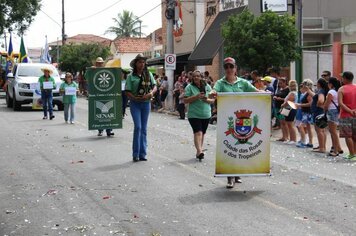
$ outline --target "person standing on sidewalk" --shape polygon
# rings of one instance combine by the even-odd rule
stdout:
[[[356,160],[356,86],[353,82],[354,76],[352,72],[346,71],[342,75],[342,81],[343,85],[338,91],[338,100],[340,108],[340,137],[345,138],[346,143],[349,150],[349,154],[345,159]]]
[[[211,115],[211,108],[210,104],[214,103],[214,99],[208,98],[208,94],[210,93],[211,89],[210,85],[205,81],[201,72],[196,70],[192,75],[192,81],[185,89],[184,103],[189,104],[188,111],[188,120],[192,128],[194,135],[194,143],[196,150],[196,158],[200,160],[204,158],[203,146],[205,133],[208,127]]]
[[[47,113],[49,112],[49,116],[50,120],[51,120],[56,117],[53,115],[53,94],[52,90],[56,88],[56,84],[54,78],[50,75],[54,72],[49,68],[42,68],[41,70],[43,71],[44,75],[40,77],[39,77],[38,81],[40,86],[41,93],[41,97],[43,108],[44,115],[43,119],[48,119]]]
[[[138,54],[130,63],[130,65],[133,69],[133,71],[128,77],[126,81],[125,90],[127,96],[130,101],[130,110],[134,125],[132,152],[133,162],[142,161],[147,161],[146,154],[147,156],[147,127],[148,119],[150,111],[151,100],[154,96],[157,89],[156,86],[156,82],[153,77],[153,75],[149,72],[147,68],[146,63],[147,58],[142,55],[143,54]]]
[[[77,99],[78,86],[76,82],[73,81],[73,77],[71,73],[66,73],[65,76],[65,82],[62,83],[60,87],[60,92],[63,96],[64,112],[64,118],[66,124],[69,120],[71,124],[75,124],[75,106]],[[75,94],[69,94],[71,95],[66,94],[69,89],[67,88],[73,88],[71,89],[75,90]],[[70,108],[70,112],[69,114],[69,110]]]
[[[219,92],[260,92],[255,87],[246,80],[240,78],[236,76],[237,72],[237,66],[235,61],[232,57],[228,57],[224,59],[224,66],[225,76],[216,82],[212,91],[210,94],[210,97],[216,97],[218,91]],[[240,183],[241,183],[241,181],[240,177],[227,177],[227,183],[226,187],[229,188],[233,188],[235,182]]]
[[[339,114],[338,97],[338,92],[337,92],[341,85],[339,81],[334,77],[330,77],[328,81],[328,85],[329,89],[324,105],[324,109],[327,114],[328,126],[331,137],[333,149],[330,151],[328,155],[331,156],[335,157],[343,153],[343,150],[341,149],[339,137],[338,136],[337,127],[339,123],[339,117],[338,119]]]

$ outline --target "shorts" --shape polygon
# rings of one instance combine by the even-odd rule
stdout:
[[[188,120],[193,130],[193,133],[202,132],[204,134],[205,134],[209,124],[210,118],[206,119],[192,118],[188,118]]]
[[[168,94],[168,91],[166,90],[162,90],[161,93],[161,98],[160,96],[161,102],[164,102]]]
[[[331,109],[327,111],[327,116],[328,122],[332,122],[336,124],[340,123],[339,122],[339,118],[338,120],[339,114],[339,113],[337,109]]]
[[[297,110],[295,109],[291,109],[288,116],[285,117],[285,121],[290,122],[294,121],[296,116]]]
[[[312,114],[307,112],[302,112],[302,123],[305,124],[313,124]]]
[[[351,117],[349,118],[340,118],[339,121],[339,136],[342,138],[354,138],[352,139],[356,140],[356,118]]]

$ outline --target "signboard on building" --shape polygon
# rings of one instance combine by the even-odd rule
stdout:
[[[219,3],[219,12],[224,11],[248,5],[248,0],[220,0]]]
[[[286,0],[261,0],[261,12],[265,12],[269,10],[269,11],[276,12],[287,12],[288,10],[288,1]]]
[[[175,70],[176,68],[176,54],[165,54],[165,70]]]

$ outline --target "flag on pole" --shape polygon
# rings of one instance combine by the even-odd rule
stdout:
[[[46,37],[44,50],[43,48],[42,53],[40,58],[40,62],[43,63],[51,64],[51,57],[49,53],[49,47],[47,41],[47,35]]]
[[[13,52],[12,37],[11,33],[10,32],[9,48],[7,54],[7,59],[5,71],[6,73],[6,81],[7,79],[7,75],[10,71],[11,72],[14,62]]]
[[[20,51],[19,58],[19,62],[22,63],[28,63],[29,61],[28,55],[27,55],[24,43],[23,37],[21,37]]]

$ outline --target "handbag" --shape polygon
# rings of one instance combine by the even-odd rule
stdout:
[[[282,109],[281,107],[280,114],[281,114],[285,116],[289,116],[290,112],[291,112],[291,108],[287,107],[283,107]]]
[[[327,127],[328,123],[327,117],[326,113],[322,114],[321,114],[315,117],[315,124],[317,127],[322,129]]]

